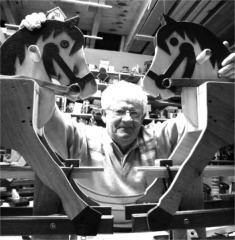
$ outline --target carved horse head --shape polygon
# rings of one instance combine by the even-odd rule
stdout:
[[[143,80],[143,86],[146,91],[153,96],[157,96],[160,94],[163,99],[165,99],[175,96],[174,88],[166,89],[163,84],[163,80],[169,78],[187,78],[210,79],[218,78],[218,70],[221,66],[221,63],[225,57],[229,55],[229,52],[220,40],[211,32],[202,26],[198,24],[186,22],[177,22],[165,15],[164,16],[166,24],[159,29],[155,37],[155,54],[152,63]],[[197,61],[197,57],[206,50],[210,51],[211,55],[208,61]]]
[[[83,49],[84,45],[84,37],[77,25],[79,21],[79,17],[75,17],[65,21],[65,22],[54,20],[47,20],[40,29],[35,29],[34,31],[30,31],[25,28],[19,30],[5,41],[0,50],[1,68],[1,75],[18,75],[52,83],[53,79],[58,81],[61,86],[70,86],[70,93],[66,96],[74,100],[79,96],[82,99],[95,93],[97,89],[97,85],[92,74],[88,69]]]

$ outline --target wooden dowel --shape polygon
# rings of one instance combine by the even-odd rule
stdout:
[[[230,82],[234,82],[234,79],[223,78],[217,79],[189,79],[191,78],[174,79],[167,78],[163,80],[162,83],[165,88],[169,88],[173,86],[182,87],[197,87],[201,85],[206,82],[223,82],[221,83]]]
[[[146,35],[136,34],[135,37],[136,40],[147,41],[153,42],[155,38],[156,37]]]
[[[0,166],[1,178],[19,178],[30,179],[34,179],[35,175],[33,171],[30,167],[26,167],[6,166]],[[103,168],[101,167],[74,167],[71,174],[71,178],[77,178],[79,179],[88,178],[88,174],[95,171],[98,172],[103,171]],[[68,173],[69,172],[71,168],[69,167],[61,167],[62,170],[66,173]]]
[[[7,166],[3,165],[5,166],[0,166],[1,178],[17,178],[34,179],[34,174],[33,170],[29,167],[25,167]],[[203,172],[202,175],[203,177],[220,176],[233,176],[234,174],[234,170],[232,166],[231,165],[227,166],[224,165],[220,166],[207,166]],[[165,167],[156,167],[152,166],[150,167],[137,167],[135,168],[139,171],[144,171],[149,177],[164,178],[168,178],[169,175]],[[71,178],[83,179],[88,177],[89,172],[98,172],[103,171],[103,167],[74,167],[71,176]],[[170,168],[173,173],[175,172],[175,173],[179,170],[180,166],[173,166]],[[69,167],[63,167],[61,168],[66,174],[71,168]]]
[[[208,60],[209,60],[210,56],[211,58],[212,53],[210,49],[204,49],[202,52],[197,55],[196,60],[198,64],[202,64]]]
[[[207,166],[204,170],[202,174],[203,177],[222,176],[233,176],[234,174],[234,169],[231,165],[227,166],[223,166]],[[164,178],[168,178],[169,176],[168,172],[165,167],[137,167],[136,169],[139,171],[144,171],[148,177]],[[172,166],[170,168],[173,173],[176,173],[180,168],[180,166]]]

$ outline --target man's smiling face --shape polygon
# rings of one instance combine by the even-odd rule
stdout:
[[[144,118],[143,111],[142,107],[138,104],[135,103],[122,100],[118,100],[113,104],[111,109],[106,110],[105,116],[106,124],[106,128],[110,136],[113,140],[120,148],[124,148],[127,147],[132,144],[137,137]]]

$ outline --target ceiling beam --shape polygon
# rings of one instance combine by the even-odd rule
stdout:
[[[163,18],[163,13],[164,13],[170,16],[171,15],[170,13],[177,7],[180,2],[181,1],[170,1],[160,0],[155,5],[144,25],[141,30],[141,34],[146,34],[150,36],[155,36],[156,33],[159,28],[162,24]],[[155,54],[154,53],[154,47],[153,43],[149,42],[150,43],[142,43],[141,50],[142,48],[142,54],[149,55]]]
[[[7,22],[12,24],[16,24],[16,20],[13,15],[11,11],[10,4],[10,2],[8,1],[1,1],[1,4],[4,11],[5,15],[7,19]]]
[[[98,34],[99,29],[100,25],[103,12],[103,9],[101,8],[97,8],[96,11],[93,23],[93,25],[91,33],[92,36],[97,36]],[[94,48],[95,46],[96,39],[95,41],[95,39],[91,39],[90,44],[90,48]],[[105,4],[105,0],[100,0],[99,3],[100,4],[104,5]]]
[[[155,4],[156,4],[157,0],[150,0],[146,1],[142,1],[145,2],[142,6],[142,7],[138,15],[140,15],[139,16],[135,22],[134,25],[131,30],[129,34],[126,38],[126,40],[123,51],[127,52],[129,51],[134,40],[135,35],[139,32],[141,28],[148,16],[151,10]]]
[[[194,17],[191,21],[195,23],[199,23],[199,25],[202,21],[202,20],[206,18],[210,12],[212,12],[214,8],[218,5],[219,1],[215,1],[211,0],[206,4],[207,5],[203,7],[199,13],[195,16]]]
[[[183,1],[181,0],[177,6],[174,10],[170,15],[170,17],[177,21],[181,21],[182,19],[189,10],[193,7],[195,3],[198,5],[199,1],[197,0]]]

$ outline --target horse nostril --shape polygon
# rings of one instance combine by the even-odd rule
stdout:
[[[74,64],[73,71],[74,75],[78,75],[79,71],[78,67],[75,65]]]

